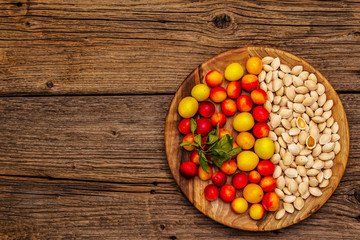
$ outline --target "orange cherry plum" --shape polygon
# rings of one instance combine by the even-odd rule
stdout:
[[[196,164],[195,164],[191,161],[184,161],[180,166],[180,171],[181,175],[188,179],[193,178],[197,175],[198,170]]]
[[[245,187],[248,183],[248,178],[246,174],[242,172],[238,173],[237,173],[233,176],[232,181],[232,185],[237,189],[241,189]]]
[[[232,160],[228,161],[225,161],[221,167],[220,169],[224,174],[228,175],[232,175],[237,169],[237,165],[236,161]]]
[[[205,196],[207,200],[212,201],[216,200],[219,196],[219,191],[217,187],[214,184],[210,184],[206,186],[204,190],[204,196]]]
[[[260,161],[257,166],[257,171],[263,176],[268,176],[272,175],[275,169],[275,164],[268,160],[262,160],[264,161]]]
[[[219,187],[223,186],[226,182],[226,176],[223,172],[219,171],[214,173],[213,173],[212,177],[212,181],[215,186]]]
[[[255,170],[251,171],[248,175],[248,178],[250,183],[259,183],[261,179],[261,175]]]
[[[265,210],[270,211],[275,211],[279,208],[280,204],[280,199],[276,193],[272,192],[269,192],[265,194],[262,200],[262,204],[265,209]]]
[[[243,89],[250,92],[256,89],[259,85],[259,81],[256,75],[250,74],[248,74],[244,76],[243,77],[241,80],[241,85],[242,89]]]
[[[206,101],[199,103],[199,110],[198,110],[201,116],[205,117],[207,118],[212,116],[215,112],[215,106],[212,102]]]
[[[254,133],[255,137],[260,138],[267,137],[269,135],[270,129],[270,128],[268,124],[263,122],[259,122],[261,123],[256,123],[253,128],[253,135]]]
[[[256,203],[252,205],[251,206],[249,210],[249,213],[250,217],[254,220],[259,220],[264,217],[265,212],[264,208],[261,203]]]
[[[178,130],[183,134],[185,135],[191,132],[190,125],[190,121],[191,123],[190,119],[182,119],[179,124],[178,126]]]
[[[269,116],[269,112],[262,106],[256,106],[253,110],[252,114],[255,120],[259,122],[266,122],[264,121],[268,120]]]
[[[241,93],[241,86],[240,82],[236,81],[233,81],[228,84],[226,89],[228,97],[235,99],[239,97]]]
[[[195,142],[193,133],[187,133],[189,134],[185,135],[182,142],[196,143]],[[195,150],[195,146],[183,146],[184,149],[188,151],[192,151]]]
[[[230,136],[231,136],[231,134],[227,129],[223,128],[219,128],[219,139],[220,139],[227,134]]]
[[[260,186],[263,190],[263,191],[268,192],[274,191],[276,187],[276,181],[274,177],[270,176],[266,176],[262,178],[259,184]]]
[[[190,156],[190,160],[197,165],[199,165],[199,155],[197,151],[196,150],[192,151],[192,152]]]
[[[221,104],[221,109],[224,114],[229,117],[234,115],[237,111],[237,106],[234,100],[231,99],[228,99],[224,100]]]
[[[234,200],[235,198],[236,193],[236,189],[232,185],[228,184],[224,184],[220,190],[220,198],[225,202],[230,202]]]
[[[222,113],[221,112],[213,114],[211,118],[211,122],[214,127],[216,127],[219,122],[219,128],[221,128],[225,125],[226,121],[226,116]]]
[[[227,98],[227,94],[225,89],[222,87],[216,87],[212,89],[211,88],[210,94],[210,98],[213,102],[217,103],[221,103],[223,101]]]
[[[264,104],[267,99],[267,95],[265,91],[261,89],[256,89],[252,91],[250,96],[254,104],[259,105],[260,105]]]
[[[208,72],[205,78],[205,80],[208,86],[212,87],[216,87],[220,85],[223,81],[223,76],[219,71],[213,70],[209,72]]]
[[[204,181],[209,180],[212,176],[212,170],[210,166],[208,166],[208,167],[210,174],[209,174],[202,169],[202,167],[199,167],[198,170],[198,175],[200,179]]]
[[[252,101],[250,97],[246,95],[241,95],[236,101],[238,110],[241,112],[250,112],[252,109],[253,105]]]
[[[240,214],[246,212],[246,211],[248,208],[248,203],[243,197],[240,197],[236,198],[232,201],[231,206],[232,210],[236,213]]]

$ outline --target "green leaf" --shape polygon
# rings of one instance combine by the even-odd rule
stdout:
[[[201,141],[202,141],[201,135],[199,134],[194,137],[194,141],[200,146],[202,145]]]
[[[198,147],[200,146],[196,143],[186,142],[182,142],[180,145],[181,147],[186,146],[193,146]]]
[[[229,155],[233,156],[239,154],[242,150],[242,148],[240,147],[236,147],[238,148],[235,148],[228,152]]]
[[[192,133],[194,134],[197,127],[197,125],[196,121],[192,118],[191,117],[190,128]]]
[[[201,150],[199,153],[199,163],[202,169],[209,174],[210,174],[208,167],[208,162],[205,155]]]
[[[218,123],[216,129],[215,134],[218,138],[219,136],[219,123]]]
[[[215,149],[221,149],[227,152],[231,151],[233,147],[233,141],[232,137],[227,134],[225,135],[219,140],[214,148]]]
[[[216,134],[216,131],[211,131],[208,135],[207,140],[206,138],[206,143],[207,145],[211,145],[215,143],[218,139],[218,134]]]
[[[231,160],[231,156],[226,154],[226,153],[222,155],[211,155],[211,159],[214,161],[215,165],[219,167],[220,168],[223,164],[225,161],[230,160]]]
[[[211,158],[213,162],[214,162],[216,166],[220,168],[222,165],[223,158],[221,156],[211,155]]]

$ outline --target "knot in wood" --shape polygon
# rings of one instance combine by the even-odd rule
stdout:
[[[53,81],[48,81],[46,84],[48,88],[51,88],[55,85],[51,82]]]
[[[354,197],[355,195],[356,200],[360,202],[360,190],[355,190]]]
[[[212,21],[217,28],[223,29],[229,27],[231,23],[231,19],[229,15],[225,14],[221,14],[216,16],[212,19]]]

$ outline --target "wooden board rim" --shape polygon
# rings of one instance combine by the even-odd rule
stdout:
[[[205,215],[218,222],[233,228],[250,231],[268,231],[275,230],[290,226],[299,222],[307,218],[320,209],[323,204],[329,199],[336,189],[345,171],[348,159],[350,146],[350,137],[348,123],[346,113],[344,109],[343,105],[338,95],[332,86],[326,78],[315,68],[303,59],[285,51],[273,48],[263,47],[259,47],[251,46],[228,50],[210,58],[202,63],[189,74],[182,83],[177,90],[172,100],[166,118],[164,138],[165,136],[165,146],[166,154],[169,166],[175,180],[182,192],[195,207]],[[258,229],[242,227],[243,226],[234,226],[226,223],[207,214],[202,210],[198,204],[194,203],[193,196],[189,196],[190,192],[188,192],[181,186],[179,173],[177,168],[172,168],[171,156],[167,142],[168,140],[168,134],[170,130],[169,117],[170,119],[170,111],[171,107],[175,104],[176,98],[179,98],[179,90],[183,88],[192,78],[195,78],[195,84],[200,83],[201,79],[200,80],[202,68],[203,64],[204,65],[216,58],[224,56],[235,51],[245,51],[249,53],[249,51],[255,51],[259,49],[274,52],[281,54],[286,55],[301,62],[303,66],[311,69],[315,72],[317,76],[321,76],[327,86],[326,85],[327,90],[331,89],[330,90],[334,96],[338,100],[337,104],[338,103],[344,114],[344,120],[346,132],[346,148],[341,147],[345,152],[344,161],[342,162],[344,166],[343,170],[339,176],[338,180],[332,188],[330,195],[325,199],[311,211],[310,211],[305,215],[293,222],[284,226],[268,229],[258,228]],[[188,184],[193,185],[192,180],[186,180],[192,182]],[[177,161],[179,166],[181,161]],[[260,221],[257,223],[261,223],[261,219]],[[341,136],[342,138],[345,136]]]

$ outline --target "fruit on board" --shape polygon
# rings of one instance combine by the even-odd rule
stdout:
[[[240,132],[236,138],[236,142],[243,150],[247,150],[251,149],[254,145],[255,143],[255,139],[253,135],[251,133],[247,132]]]
[[[191,118],[197,113],[199,104],[198,105],[198,101],[195,98],[191,97],[184,97],[180,102],[178,106],[178,112],[181,117],[186,118]]]
[[[247,60],[246,65],[246,69],[248,73],[258,75],[262,71],[263,65],[262,60],[258,57],[251,57]]]
[[[236,213],[240,214],[246,212],[246,211],[248,208],[248,203],[243,197],[240,197],[236,198],[232,201],[231,206],[232,210]]]
[[[228,175],[232,175],[237,169],[237,165],[235,161],[233,160],[229,160],[231,161],[225,161],[221,167],[220,169],[224,174]]]
[[[239,153],[237,157],[237,165],[240,170],[245,171],[250,171],[256,168],[257,165],[259,161],[259,158],[254,152],[250,151],[243,151]]]
[[[238,63],[234,62],[234,63],[229,64],[226,68],[224,73],[225,77],[228,81],[236,81],[240,79],[243,75],[244,74],[244,70],[242,66]]]
[[[269,112],[262,106],[256,106],[253,110],[252,114],[255,120],[259,122],[266,122],[264,121],[268,120],[269,116]]]
[[[219,196],[219,191],[217,187],[214,184],[210,184],[206,186],[204,190],[204,196],[205,196],[207,200],[212,201],[216,200]]]
[[[216,87],[212,89],[211,88],[210,94],[210,98],[213,102],[217,103],[221,103],[223,101],[227,98],[227,94],[225,89],[224,88],[219,86],[220,87]]]
[[[196,132],[202,136],[207,136],[212,129],[212,125],[209,119],[205,118],[201,118],[196,121],[197,125]]]
[[[212,87],[216,87],[220,85],[223,81],[223,76],[219,71],[213,70],[209,72],[208,72],[205,78],[205,80],[208,86]]]
[[[218,113],[214,113],[211,118],[211,122],[214,127],[216,127],[219,122],[219,127],[221,128],[225,125],[226,121],[226,117],[223,113],[219,112]]]
[[[212,170],[210,166],[208,166],[208,169],[210,173],[209,174],[202,169],[202,167],[199,167],[198,170],[198,175],[200,179],[204,181],[209,180],[212,176]]]
[[[232,135],[230,133],[227,129],[223,128],[219,128],[219,137],[220,139],[227,134],[230,136]]]
[[[190,123],[191,122],[190,119],[182,119],[179,124],[178,126],[178,130],[183,134],[185,135],[191,132]]]
[[[194,86],[191,91],[191,96],[195,98],[196,100],[200,102],[204,101],[208,99],[210,94],[210,90],[208,86],[205,84],[201,84],[201,83]]]
[[[240,82],[236,81],[233,81],[228,84],[226,89],[228,97],[235,99],[236,99],[240,96],[241,92],[241,86]]]
[[[264,208],[261,204],[257,203],[255,204],[254,204],[250,207],[249,212],[250,217],[254,220],[259,220],[263,217],[265,212]]]
[[[265,91],[261,89],[256,89],[252,91],[250,97],[253,103],[257,105],[261,105],[264,104],[267,99],[267,95]]]
[[[260,161],[257,166],[257,171],[263,176],[268,176],[272,175],[275,169],[275,167],[274,163],[268,160],[262,160],[264,161]]]
[[[256,123],[253,128],[253,135],[254,133],[255,137],[260,138],[267,137],[269,135],[270,129],[270,128],[268,124],[263,122],[259,122],[261,123]]]
[[[248,131],[253,128],[253,127],[255,123],[253,116],[249,113],[247,112],[243,112],[236,115],[233,120],[233,127],[236,131],[240,132],[244,132]]]
[[[196,150],[192,151],[192,152],[190,156],[190,160],[197,165],[199,165],[199,155],[197,151]]]
[[[251,171],[248,175],[248,178],[250,183],[259,183],[261,179],[261,177],[260,173],[255,170]]]
[[[250,183],[243,189],[243,195],[246,200],[250,203],[258,203],[263,199],[264,193],[262,189],[258,184]]]
[[[269,192],[265,194],[262,201],[262,204],[265,209],[265,210],[270,211],[275,211],[279,208],[280,204],[280,200],[277,194],[273,192]]]
[[[237,106],[235,101],[231,99],[227,99],[225,100],[221,103],[221,107],[222,113],[223,113],[227,116],[230,117],[228,116],[233,116],[237,111]]]
[[[246,95],[241,95],[236,101],[238,109],[241,112],[250,112],[252,109],[253,105],[252,101],[250,97]]]
[[[199,111],[200,115],[207,118],[212,116],[215,112],[215,106],[212,102],[206,101],[199,103]]]
[[[232,185],[237,189],[241,189],[245,187],[248,183],[248,178],[246,174],[242,172],[240,172],[233,175],[232,181]]]
[[[241,85],[242,89],[243,89],[250,92],[256,89],[259,85],[259,81],[257,76],[252,74],[246,74],[241,80]]]
[[[220,198],[225,202],[230,202],[234,200],[236,194],[236,190],[235,190],[234,186],[233,186],[229,184],[226,184],[222,186],[220,190]]]
[[[213,173],[212,177],[212,181],[215,186],[219,187],[223,186],[226,182],[226,177],[224,173],[220,171]]]
[[[275,178],[271,176],[266,176],[262,178],[259,184],[261,188],[262,188],[264,192],[269,192],[274,191],[277,185]]]
[[[195,142],[193,133],[187,133],[189,134],[185,135],[182,142],[196,143]],[[184,149],[188,151],[193,151],[195,148],[195,146],[183,146]]]
[[[188,179],[193,178],[197,175],[198,171],[196,164],[195,164],[191,161],[184,161],[180,166],[180,171],[181,175]]]
[[[255,142],[254,149],[255,153],[262,159],[269,159],[273,156],[275,149],[274,143],[269,137],[265,137],[263,138],[257,139]]]

